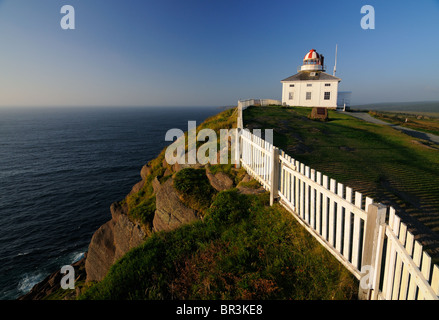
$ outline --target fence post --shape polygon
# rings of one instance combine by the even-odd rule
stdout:
[[[237,120],[237,128],[239,129],[243,129],[243,109],[241,101],[238,101],[238,105],[237,107],[238,111]]]
[[[278,197],[279,175],[279,149],[273,145],[272,149],[271,158],[271,174],[270,201],[270,205],[274,205],[274,200]]]
[[[384,240],[384,234],[385,228],[387,207],[385,205],[373,203],[366,208],[367,212],[367,219],[365,227],[365,231],[361,269],[362,275],[360,279],[360,284],[358,296],[360,300],[370,300],[372,291],[378,289]]]
[[[236,128],[235,135],[235,168],[240,168],[241,151],[240,140],[241,130],[240,128]]]

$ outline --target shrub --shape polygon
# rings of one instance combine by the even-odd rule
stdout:
[[[216,196],[215,200],[212,204],[207,213],[208,213],[207,220],[218,226],[231,224],[237,222],[242,219],[247,218],[251,204],[248,197],[244,195],[238,193],[237,189],[231,189],[220,193]]]
[[[209,207],[215,194],[215,189],[211,186],[204,169],[185,168],[176,173],[174,179],[174,187],[180,194],[184,203],[190,207],[202,213],[203,214]]]
[[[148,229],[151,228],[155,210],[156,210],[155,201],[155,196],[151,196],[153,197],[147,198],[142,201],[136,206],[132,208],[129,212],[129,215],[136,220],[140,221],[142,224],[148,227]]]

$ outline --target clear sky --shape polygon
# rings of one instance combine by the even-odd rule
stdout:
[[[0,0],[0,106],[72,106],[89,105],[218,106],[235,104],[239,98],[281,98],[281,80],[295,74],[305,54],[313,48],[324,55],[328,73],[332,73],[336,43],[338,47],[337,77],[342,78],[340,90],[353,92],[352,104],[384,102],[439,100],[439,0],[400,1],[392,0],[318,0],[314,1],[274,0],[266,1],[242,0],[39,0]],[[60,25],[61,16],[60,9],[65,3],[75,8],[76,30],[63,30]],[[374,5],[376,15],[375,30],[363,30],[360,25],[362,5]]]

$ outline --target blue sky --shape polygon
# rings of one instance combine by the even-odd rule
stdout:
[[[244,98],[281,98],[281,80],[295,73],[305,54],[313,48],[324,55],[328,73],[332,73],[336,43],[339,47],[337,74],[342,80],[340,90],[353,91],[352,104],[384,102],[439,100],[439,0],[401,1],[364,1],[360,0],[314,1],[273,0],[269,1],[227,0],[128,0],[0,0],[0,106],[73,106],[94,105],[211,106],[231,105]],[[76,30],[64,30],[60,28],[61,8],[65,3],[75,7]],[[360,25],[362,5],[374,5],[376,16],[376,30],[363,30]]]

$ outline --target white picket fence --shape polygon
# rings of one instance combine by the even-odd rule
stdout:
[[[271,99],[248,99],[246,100],[239,100],[238,103],[237,108],[238,112],[237,123],[238,128],[243,128],[243,118],[242,114],[243,110],[244,110],[250,106],[263,106],[276,105],[280,105],[283,103],[279,100]]]
[[[245,108],[249,106],[263,106],[276,105],[280,105],[283,103],[279,100],[271,99],[248,99],[246,100],[239,100],[238,103],[238,107],[242,107]]]
[[[273,145],[265,141],[261,138],[251,133],[247,130],[244,130],[241,135],[242,153],[241,164],[252,177],[261,183],[264,188],[269,191],[271,190],[272,171],[272,155]]]
[[[270,192],[271,204],[277,198],[280,204],[290,211],[299,222],[360,281],[359,295],[360,299],[412,300],[417,299],[439,300],[439,266],[432,265],[430,257],[396,214],[394,208],[374,203],[372,199],[363,195],[294,159],[268,142],[246,130],[238,129],[236,155],[237,162],[253,177],[260,182],[265,189]]]

